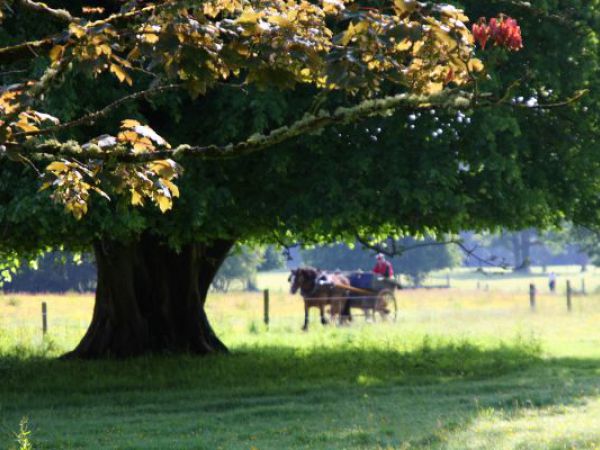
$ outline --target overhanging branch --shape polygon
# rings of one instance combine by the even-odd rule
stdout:
[[[464,254],[468,258],[473,258],[481,264],[485,264],[489,267],[493,267],[507,269],[508,265],[504,260],[499,263],[495,262],[497,258],[483,258],[476,253],[478,247],[468,248],[461,239],[452,239],[441,241],[424,242],[412,245],[406,246],[398,244],[396,240],[389,239],[386,246],[379,243],[372,243],[357,234],[356,239],[363,247],[385,255],[391,258],[402,255],[407,252],[421,248],[428,247],[437,246],[456,245]]]
[[[18,138],[28,136],[35,136],[46,135],[59,132],[68,129],[87,124],[92,124],[99,119],[108,115],[111,111],[128,102],[159,93],[182,88],[185,85],[181,84],[172,84],[160,86],[142,91],[136,92],[116,100],[105,107],[101,109],[87,114],[77,119],[51,127],[38,130],[26,132],[15,133],[13,137]]]
[[[74,22],[78,22],[82,20],[81,18],[73,16],[65,9],[55,9],[51,8],[44,3],[27,0],[21,0],[20,3],[26,8],[34,11],[41,12],[57,20],[68,23]]]
[[[6,47],[0,48],[0,64],[9,64],[24,59],[31,59],[37,56],[37,50],[49,50],[59,38],[58,36],[52,36],[41,39],[22,43]]]
[[[256,134],[241,142],[224,145],[214,145],[200,146],[182,145],[175,148],[134,154],[122,145],[105,150],[95,145],[84,148],[76,142],[61,142],[55,141],[37,142],[32,139],[21,144],[8,143],[3,144],[12,152],[28,155],[43,155],[47,157],[107,160],[126,163],[144,163],[161,159],[179,159],[190,156],[205,159],[228,159],[257,152],[305,134],[313,132],[334,124],[352,123],[373,115],[384,114],[399,108],[421,109],[433,107],[448,109],[463,109],[471,106],[472,98],[470,94],[457,90],[448,90],[433,95],[403,94],[376,99],[366,100],[352,107],[340,107],[332,113],[322,110],[314,115],[308,115],[290,125],[278,128],[265,135]]]

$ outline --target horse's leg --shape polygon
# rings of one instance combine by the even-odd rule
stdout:
[[[327,319],[325,317],[324,312],[325,306],[323,302],[320,302],[319,306],[320,310],[321,321],[322,325],[327,325],[328,323]]]
[[[347,310],[346,309],[347,301],[346,299],[342,299],[339,301],[338,308],[338,312],[339,316],[338,319],[338,323],[339,325],[343,325],[346,321],[346,317],[343,315],[343,311]]]
[[[337,314],[338,314],[337,304],[335,300],[330,297],[328,301],[330,312],[328,319],[329,323],[334,324],[335,324]],[[336,294],[331,294],[334,295]]]
[[[307,301],[305,299],[304,303],[305,313],[305,317],[304,324],[302,328],[303,331],[307,331],[308,330],[309,314],[309,306]]]
[[[350,321],[350,301],[346,300],[342,308],[341,309],[341,319],[342,323],[345,323]]]

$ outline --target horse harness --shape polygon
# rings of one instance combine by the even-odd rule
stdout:
[[[301,286],[300,291],[301,295],[305,298],[309,298],[313,296],[317,291],[321,287],[327,287],[331,292],[335,286],[334,283],[329,280],[326,274],[321,274],[313,280],[313,284],[312,288],[309,292],[302,287]]]

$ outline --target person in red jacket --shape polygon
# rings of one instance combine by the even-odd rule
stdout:
[[[383,254],[379,253],[376,257],[377,261],[375,267],[373,268],[373,272],[382,276],[386,278],[393,278],[394,274],[393,267],[391,263],[385,259]]]

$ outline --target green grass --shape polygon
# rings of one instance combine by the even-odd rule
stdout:
[[[0,448],[16,448],[21,418],[28,417],[28,438],[36,449],[88,448],[151,449],[429,449],[541,449],[600,448],[600,296],[574,297],[574,312],[567,314],[563,296],[540,296],[536,313],[530,313],[527,296],[520,292],[449,289],[440,291],[408,291],[399,293],[400,316],[397,323],[366,323],[360,318],[350,327],[320,327],[315,319],[309,333],[301,333],[302,303],[283,291],[272,293],[271,327],[267,331],[261,321],[262,302],[260,294],[211,295],[208,309],[218,333],[233,351],[226,357],[158,356],[122,361],[61,361],[53,358],[76,343],[90,314],[90,297],[42,297],[49,303],[50,333],[44,340],[39,333],[40,296],[0,297]]]

